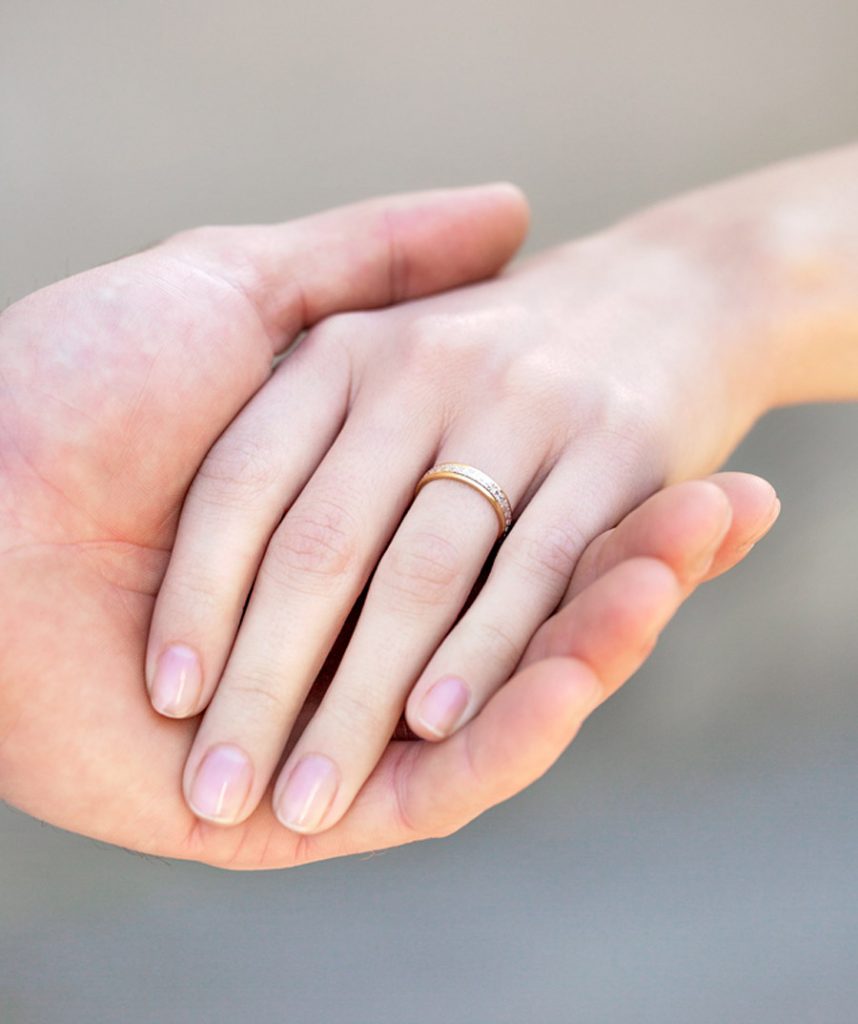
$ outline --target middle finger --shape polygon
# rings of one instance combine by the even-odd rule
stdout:
[[[275,811],[285,826],[304,833],[330,827],[344,814],[389,741],[413,681],[459,615],[498,536],[498,520],[492,504],[483,495],[458,480],[440,479],[429,482],[418,495],[378,566],[355,632],[320,708],[303,733],[282,770],[274,792]],[[519,442],[489,446],[466,431],[456,432],[447,441],[436,462],[464,462],[481,470],[503,486],[513,508],[520,503],[540,468],[540,455]],[[482,438],[503,437],[501,431],[481,430]]]

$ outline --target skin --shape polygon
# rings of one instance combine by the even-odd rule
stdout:
[[[168,720],[151,710],[144,684],[144,655],[154,602],[170,555],[183,496],[213,442],[270,372],[271,358],[304,326],[347,306],[369,306],[488,275],[508,258],[523,234],[527,213],[515,191],[504,189],[377,201],[276,228],[208,229],[176,237],[160,247],[56,284],[14,305],[0,319],[3,362],[0,383],[0,591],[4,596],[0,651],[0,797],[56,826],[142,851],[236,868],[274,868],[446,834],[533,781],[560,755],[583,719],[636,665],[712,556],[713,537],[722,536],[707,576],[728,568],[772,517],[773,492],[753,476],[729,475],[663,492],[593,547],[577,578],[585,588],[555,617],[535,656],[469,726],[445,743],[391,742],[350,814],[321,837],[301,836],[281,828],[266,801],[241,825],[227,829],[199,821],[182,798],[179,781],[197,723]]]
[[[152,715],[141,695],[145,634],[173,537],[179,502],[210,444],[253,390],[268,373],[270,354],[317,316],[415,294],[413,271],[392,273],[388,261],[367,291],[352,287],[365,276],[332,260],[324,245],[302,250],[293,232],[251,240],[209,229],[184,241],[182,262],[192,268],[188,281],[176,278],[176,261],[138,267],[143,288],[125,305],[86,278],[83,288],[50,289],[0,320],[5,359],[0,384],[1,586],[17,600],[5,603],[0,652],[0,785],[6,799],[57,824],[141,849],[239,867],[275,867],[447,833],[540,775],[563,749],[588,711],[638,662],[686,588],[663,571],[681,514],[662,504],[664,532],[654,554],[645,545],[659,536],[651,520],[634,555],[634,527],[604,535],[583,553],[570,588],[584,587],[532,640],[515,675],[461,731],[442,743],[391,743],[345,819],[318,835],[297,835],[278,826],[266,802],[237,828],[214,827],[193,817],[172,784],[189,751],[194,722],[170,722]],[[728,394],[744,394],[743,411],[791,401],[849,398],[857,392],[854,193],[855,150],[804,161],[672,203],[634,219],[613,237],[629,250],[666,258],[665,270],[689,272],[671,291],[670,316],[696,309],[741,351],[737,362],[723,362]],[[739,501],[714,565],[736,560],[772,513],[771,490],[745,477],[739,485],[758,497]],[[445,250],[437,236],[424,251],[443,255],[425,292],[455,284],[445,272],[463,254],[461,233]],[[153,312],[165,317],[159,337],[182,341],[152,360]],[[659,309],[657,273],[635,290],[644,308]],[[619,559],[615,569],[585,581],[581,567]],[[354,230],[333,230],[338,255]],[[270,346],[260,363],[254,346],[265,333]],[[694,484],[698,495],[715,502],[710,484]],[[223,291],[245,295],[227,310]],[[68,350],[89,356],[85,374]],[[169,538],[161,548],[146,541],[146,533]],[[684,556],[705,564],[700,544]],[[669,488],[651,500],[673,501],[677,492]],[[391,290],[391,283],[405,279],[413,290]],[[260,275],[260,259],[280,256]],[[618,284],[632,264],[617,263]],[[205,277],[212,289],[187,290]],[[379,232],[389,242],[389,216]]]
[[[182,776],[185,798],[198,816],[224,825],[244,821],[272,788],[275,814],[291,830],[316,834],[339,823],[381,758],[404,707],[411,730],[428,741],[442,739],[472,720],[525,661],[537,630],[559,606],[586,545],[661,487],[709,473],[720,465],[760,416],[779,403],[855,395],[855,236],[855,185],[858,163],[854,149],[783,167],[674,201],[600,233],[522,261],[493,280],[385,310],[335,315],[313,330],[241,412],[209,453],[187,497],[172,559],[155,608],[147,653],[147,678],[155,707],[171,717],[204,714]],[[476,597],[472,593],[498,534],[494,511],[484,498],[457,482],[434,481],[412,500],[414,485],[428,467],[442,461],[470,462],[503,484],[517,517]],[[362,610],[322,703],[310,721],[300,716],[314,681],[358,599]],[[441,685],[451,691],[441,718],[430,714]]]

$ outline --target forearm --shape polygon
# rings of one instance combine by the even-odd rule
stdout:
[[[607,233],[632,246],[667,254],[685,267],[676,280],[677,302],[685,304],[688,288],[696,289],[717,316],[723,344],[736,353],[728,361],[738,390],[754,389],[760,413],[774,406],[804,402],[858,399],[858,145],[786,163],[670,200],[627,219]]]

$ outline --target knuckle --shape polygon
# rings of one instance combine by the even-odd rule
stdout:
[[[556,523],[548,526],[538,533],[529,534],[516,545],[514,554],[510,554],[529,577],[535,576],[545,582],[553,589],[566,586],[570,578],[579,557],[586,544],[586,538],[582,531],[571,523]]]
[[[335,721],[338,732],[345,736],[382,737],[386,740],[393,733],[400,708],[391,706],[389,695],[385,700],[378,694],[361,690],[338,690],[325,707],[325,714],[330,716]]]
[[[225,285],[241,290],[239,281],[245,281],[250,274],[258,281],[253,260],[249,257],[249,252],[259,244],[261,237],[259,229],[243,226],[216,224],[203,224],[177,231],[164,239],[161,246],[184,260],[193,257],[193,263],[201,272],[211,274],[213,279],[220,278]]]
[[[543,431],[557,432],[570,422],[570,407],[575,409],[575,419],[587,418],[589,409],[599,399],[592,392],[580,387],[555,351],[535,345],[531,349],[517,352],[497,373],[496,391],[510,406],[514,414],[523,418],[535,408],[541,410],[538,419]]]
[[[446,601],[462,579],[462,559],[455,545],[448,539],[437,533],[425,530],[417,532],[393,544],[383,559],[379,569],[378,578],[382,585],[397,598],[419,606],[426,605],[439,605]]]
[[[344,389],[349,409],[354,400],[369,354],[376,351],[379,338],[383,334],[376,321],[377,313],[351,311],[331,315],[313,326],[299,343],[293,357],[292,367],[296,366],[295,358],[302,368],[310,367],[324,382],[331,394],[337,394],[337,380]]]
[[[637,486],[645,489],[638,494],[641,500],[664,483],[667,464],[664,455],[666,448],[659,440],[659,428],[648,416],[630,413],[626,415],[615,415],[591,430],[586,435],[587,441],[598,445],[601,449],[607,471],[616,479],[625,479],[635,481]]]
[[[442,364],[448,363],[453,354],[450,334],[440,325],[438,316],[424,316],[416,319],[407,328],[402,339],[403,366],[408,376],[414,373],[423,374],[434,374]]]
[[[470,366],[487,347],[487,331],[477,330],[471,318],[460,314],[436,314],[419,315],[405,327],[399,342],[400,365],[406,378],[410,379],[414,377],[435,379],[439,376],[449,374],[450,370],[463,370]]]
[[[609,380],[600,382],[583,380],[576,390],[576,406],[580,409],[576,430],[590,439],[607,441],[612,447],[616,444],[624,448],[638,452],[650,446],[657,428],[652,409],[654,404],[643,390],[639,391]]]
[[[473,625],[474,633],[474,645],[479,652],[480,662],[484,669],[487,664],[493,670],[499,673],[507,673],[512,671],[519,662],[522,652],[522,644],[507,625],[485,619]]]
[[[159,617],[163,621],[169,618],[171,627],[175,628],[179,619],[186,621],[192,619],[197,623],[211,621],[222,611],[223,601],[223,591],[217,580],[206,571],[205,567],[199,564],[188,564],[184,560],[177,572],[169,573],[162,584],[157,607]]]
[[[336,393],[337,381],[343,382],[348,381],[349,405],[352,399],[357,378],[356,374],[361,364],[360,355],[368,350],[375,335],[368,333],[365,319],[366,313],[347,312],[329,316],[312,327],[300,341],[291,357],[291,368],[303,373],[309,367],[326,385],[332,394]]]
[[[232,699],[235,699],[241,710],[242,717],[269,723],[273,721],[281,722],[294,712],[294,702],[283,688],[282,681],[272,671],[259,668],[242,670],[240,677],[229,680],[229,691]]]
[[[291,510],[275,534],[263,563],[261,572],[279,585],[294,584],[297,579],[315,579],[321,582],[328,582],[334,578],[348,573],[356,560],[357,542],[357,530],[354,518],[341,501],[329,498],[321,499],[316,498],[311,507]]]
[[[278,479],[278,460],[272,456],[271,446],[259,438],[237,435],[216,443],[200,466],[192,491],[195,500],[221,508],[244,510],[257,507],[270,494]]]

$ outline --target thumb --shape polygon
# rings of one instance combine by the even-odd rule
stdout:
[[[373,199],[282,224],[196,228],[179,233],[151,249],[63,280],[19,301],[3,313],[4,379],[0,394],[10,397],[5,417],[26,462],[20,473],[29,478],[33,466],[56,492],[121,537],[152,540],[154,528],[162,545],[187,487],[213,441],[270,374],[273,355],[285,349],[302,329],[337,311],[370,308],[484,278],[498,270],[514,253],[527,231],[528,205],[515,187],[502,184]]]
[[[238,286],[252,303],[272,341],[274,353],[285,347],[299,331],[336,312],[380,307],[482,279],[497,272],[517,251],[528,229],[529,213],[524,195],[513,185],[503,183],[448,190],[437,190],[368,200],[281,224],[196,228],[171,237],[162,246]]]

